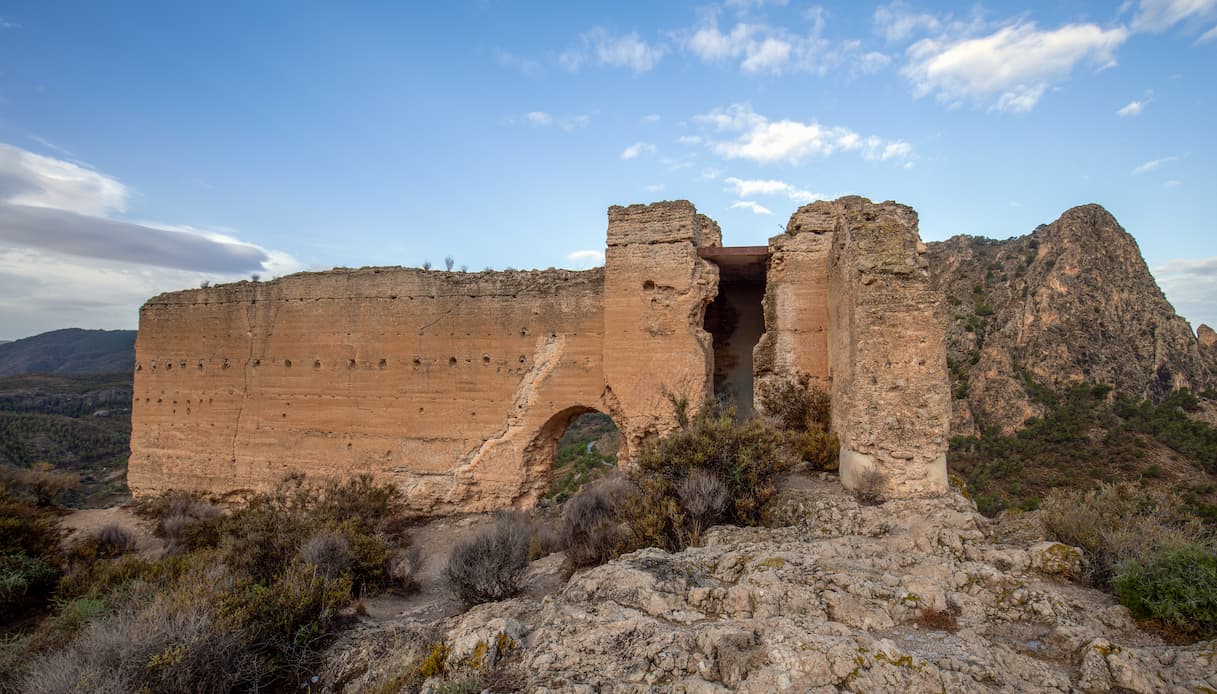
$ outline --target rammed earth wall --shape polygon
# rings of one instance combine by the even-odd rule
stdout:
[[[417,513],[481,510],[534,503],[547,487],[555,440],[576,415],[596,409],[611,416],[623,432],[623,462],[643,440],[676,427],[667,396],[671,392],[701,403],[711,392],[715,350],[703,324],[705,310],[719,290],[719,268],[698,251],[722,245],[718,226],[686,201],[610,208],[605,268],[581,272],[559,271],[456,273],[400,268],[370,268],[299,274],[263,283],[244,282],[153,297],[140,311],[129,485],[140,496],[176,487],[215,493],[268,488],[290,471],[316,477],[368,473],[403,487]],[[845,198],[803,207],[792,218],[787,233],[770,240],[763,308],[766,330],[752,354],[756,381],[806,373],[833,392],[835,427],[843,442],[842,479],[850,486],[860,470],[877,467],[887,475],[892,494],[913,495],[942,492],[949,402],[941,321],[929,289],[911,208]]]

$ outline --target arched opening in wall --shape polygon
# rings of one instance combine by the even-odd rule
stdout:
[[[537,470],[548,470],[549,478],[543,497],[560,504],[575,494],[585,485],[614,471],[624,450],[622,433],[610,416],[599,411],[585,407],[572,407],[557,414],[543,427],[535,445],[536,455],[544,459],[535,460]]]
[[[718,295],[705,312],[704,329],[712,335],[714,357],[713,386],[716,399],[734,401],[739,418],[745,418],[754,414],[754,374],[753,351],[765,330],[764,303],[768,247],[723,247],[698,249],[701,256],[714,262],[720,269]]]

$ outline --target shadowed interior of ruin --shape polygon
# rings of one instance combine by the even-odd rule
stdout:
[[[713,387],[716,398],[734,402],[740,419],[753,415],[754,376],[753,351],[765,329],[763,305],[768,249],[764,247],[727,247],[702,249],[702,256],[718,264],[720,275],[717,298],[706,309],[704,327],[713,337],[714,361]]]

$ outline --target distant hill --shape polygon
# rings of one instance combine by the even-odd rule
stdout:
[[[47,374],[95,374],[132,372],[134,367],[134,346],[136,330],[88,330],[72,328],[53,331],[7,343],[0,344],[0,376],[13,376],[36,373]]]

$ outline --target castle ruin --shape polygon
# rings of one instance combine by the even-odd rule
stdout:
[[[460,273],[395,267],[301,273],[266,282],[246,282],[162,294],[142,306],[137,343],[129,485],[138,496],[179,488],[214,493],[268,489],[288,473],[322,476],[366,473],[401,486],[418,514],[478,510],[533,504],[548,489],[556,440],[579,414],[596,411],[609,415],[623,433],[622,462],[646,439],[676,427],[667,393],[686,395],[693,404],[714,393],[732,395],[743,413],[752,412],[756,390],[767,380],[805,375],[832,393],[832,427],[841,440],[841,483],[852,488],[867,469],[883,472],[889,497],[926,495],[944,492],[950,404],[941,300],[931,289],[915,212],[905,205],[849,197],[802,206],[791,218],[786,231],[762,247],[723,247],[719,226],[685,201],[609,208],[605,266],[597,269]]]

